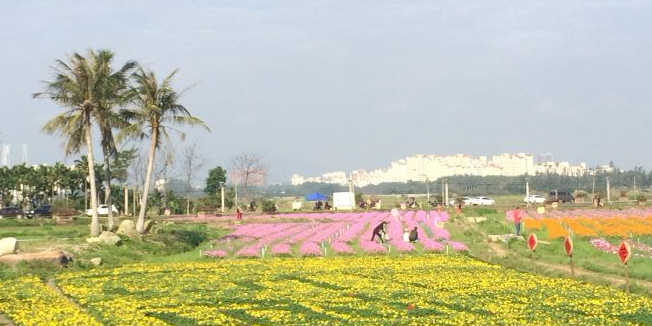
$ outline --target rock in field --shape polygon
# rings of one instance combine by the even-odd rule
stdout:
[[[156,222],[152,220],[146,220],[144,226],[144,232],[145,234],[149,232],[150,232],[151,228],[156,224]]]
[[[136,229],[134,223],[130,220],[124,220],[120,224],[116,233],[117,235],[121,235],[129,237],[131,239],[136,240],[140,240],[141,238]]]
[[[12,237],[7,237],[9,238],[4,238],[0,240],[0,256],[6,255],[9,254],[15,254],[18,249],[18,241],[17,239]]]
[[[108,231],[103,231],[99,237],[95,237],[85,239],[89,243],[98,243],[112,245],[118,245],[121,243],[121,239],[119,236],[112,232]]]
[[[102,243],[112,245],[119,245],[121,241],[120,237],[114,233],[109,231],[105,231],[98,237]]]
[[[102,262],[102,258],[101,257],[97,257],[90,260],[90,262],[95,266],[100,266]]]
[[[5,255],[0,258],[0,262],[6,263],[12,265],[14,265],[22,261],[37,261],[49,263],[60,266],[65,266],[68,262],[72,260],[73,256],[70,254],[60,250],[50,250],[42,252],[26,253]]]

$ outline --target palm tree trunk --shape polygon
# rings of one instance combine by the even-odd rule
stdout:
[[[92,237],[98,237],[101,231],[98,215],[97,208],[97,191],[95,181],[95,175],[93,153],[93,148],[91,132],[91,127],[90,120],[87,116],[86,125],[86,136],[87,154],[88,170],[91,196],[91,202],[92,216],[90,228],[90,232]]]
[[[147,207],[148,193],[149,188],[151,179],[151,175],[153,170],[153,164],[155,156],[157,142],[158,132],[156,128],[153,128],[151,138],[150,151],[148,160],[148,164],[143,192],[139,214],[136,226],[136,230],[141,234],[143,234],[145,230],[144,229],[145,215]]]
[[[104,171],[104,175],[106,184],[105,193],[105,204],[108,205],[108,230],[112,231],[115,227],[115,222],[113,217],[112,208],[113,208],[111,194],[111,181],[110,160],[110,156],[106,148],[103,148],[104,160],[104,164],[105,166]]]

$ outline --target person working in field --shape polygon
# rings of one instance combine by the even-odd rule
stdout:
[[[384,238],[385,232],[385,227],[387,224],[388,223],[384,221],[374,228],[372,232],[373,232],[372,236],[371,241],[375,241],[374,240],[377,235],[380,239],[380,241],[382,244],[385,240],[385,236]]]
[[[418,239],[418,234],[417,227],[414,227],[412,231],[410,231],[409,237],[409,241],[412,242],[416,242]]]

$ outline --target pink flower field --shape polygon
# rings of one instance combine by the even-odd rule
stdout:
[[[451,240],[449,232],[442,225],[449,219],[448,212],[407,211],[394,218],[389,212],[310,213],[304,214],[280,214],[271,218],[267,216],[259,216],[254,223],[239,225],[228,235],[215,241],[214,249],[202,252],[204,256],[221,258],[230,257],[257,258],[279,256],[314,256],[364,254],[387,254],[393,252],[405,253],[434,252],[444,251],[447,246],[454,251],[468,251],[465,244]],[[372,230],[383,221],[388,223],[386,229],[386,241],[381,242],[377,239],[371,240]],[[419,236],[417,243],[407,243],[402,239],[405,228],[411,230],[416,227]]]

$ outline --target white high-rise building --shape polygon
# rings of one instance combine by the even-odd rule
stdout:
[[[23,144],[21,145],[22,155],[22,162],[23,164],[27,164],[27,145]]]
[[[10,150],[10,145],[2,145],[2,147],[0,153],[1,162],[2,166],[7,166],[8,168],[11,164],[11,162],[10,157],[11,159]]]
[[[506,154],[494,155],[490,161],[485,155],[476,158],[466,154],[458,154],[445,156],[427,155],[416,155],[394,161],[386,169],[376,169],[370,172],[363,170],[352,171],[351,177],[356,186],[364,186],[370,184],[378,184],[386,182],[400,182],[434,180],[445,176],[464,175],[487,176],[509,176],[532,175],[539,173],[551,173],[573,175],[581,175],[586,173],[586,164],[582,163],[578,166],[572,166],[567,162],[558,163],[550,162],[535,166],[533,155],[522,153],[513,154],[505,153]],[[297,185],[306,182],[319,182],[345,184],[347,175],[343,172],[330,172],[318,177],[304,177],[297,174],[292,176],[292,184]]]

